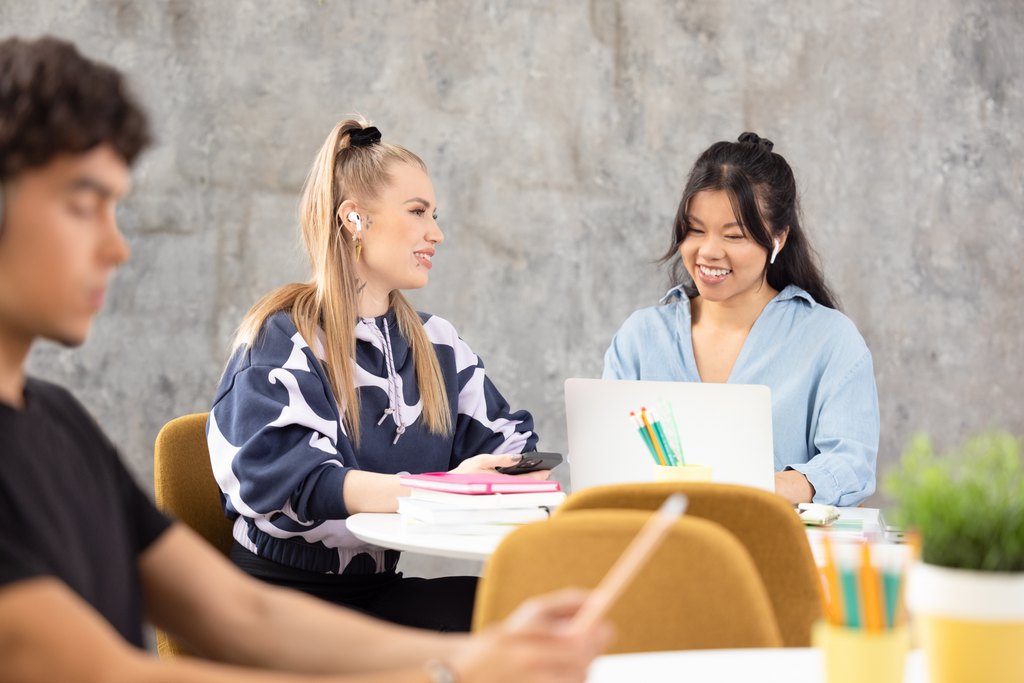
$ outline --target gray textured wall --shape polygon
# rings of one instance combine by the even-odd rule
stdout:
[[[295,230],[297,195],[313,155],[335,119],[356,110],[378,122],[386,137],[419,152],[431,167],[447,235],[427,290],[414,295],[419,306],[453,320],[513,404],[534,410],[545,448],[564,449],[563,378],[598,375],[606,343],[631,310],[657,301],[667,277],[650,263],[664,248],[685,172],[707,144],[752,129],[772,139],[798,172],[808,227],[831,281],[874,353],[882,409],[881,471],[892,463],[913,430],[929,430],[943,444],[990,424],[1024,432],[1020,393],[1024,378],[1024,283],[1022,279],[1024,192],[1024,4],[1017,0],[966,3],[961,0],[840,0],[830,3],[721,1],[465,2],[443,1],[115,2],[5,0],[0,10],[0,34],[56,33],[126,70],[152,114],[160,142],[140,163],[121,221],[134,249],[87,346],[74,352],[41,346],[31,359],[33,372],[71,385],[116,439],[141,481],[151,480],[151,446],[158,428],[174,415],[207,409],[233,328],[257,296],[280,283],[306,277]]]

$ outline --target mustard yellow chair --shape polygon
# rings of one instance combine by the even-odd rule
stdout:
[[[655,510],[671,492],[683,492],[690,498],[686,516],[703,518],[717,523],[733,534],[745,547],[758,570],[769,595],[785,647],[809,647],[811,626],[823,613],[818,574],[804,527],[788,501],[773,493],[744,486],[695,482],[658,482],[643,484],[627,484],[595,487],[571,494],[558,510],[556,517],[593,509],[626,509]]]
[[[618,635],[609,652],[620,653],[682,649],[778,647],[782,642],[767,593],[747,552],[733,536],[717,525],[702,519],[685,517],[677,521],[665,539],[608,613]],[[648,519],[650,512],[594,510],[564,515],[517,529],[504,539],[487,563],[478,588],[473,626],[477,631],[506,617],[526,598],[567,587],[594,588]]]
[[[156,440],[154,454],[154,478],[156,503],[160,509],[189,526],[226,556],[232,544],[232,522],[225,517],[220,497],[220,491],[213,474],[207,444],[205,429],[208,413],[185,415],[170,421],[160,431]],[[185,648],[163,631],[157,630],[158,653],[164,659],[187,653]]]

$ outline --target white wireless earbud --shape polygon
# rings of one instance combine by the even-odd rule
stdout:
[[[769,260],[769,264],[774,264],[775,260],[781,249],[780,243],[778,239],[773,239],[774,247]]]
[[[355,224],[356,228],[353,235],[353,239],[357,239],[359,234],[362,230],[361,219],[360,215],[355,211],[350,211],[347,215],[347,219],[351,222]]]

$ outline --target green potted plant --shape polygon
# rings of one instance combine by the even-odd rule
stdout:
[[[1024,455],[1023,441],[1003,432],[989,431],[974,436],[961,446],[940,455],[926,436],[915,437],[904,453],[899,467],[889,473],[885,481],[885,491],[895,500],[896,523],[919,534],[921,539],[921,561],[912,569],[908,583],[908,605],[917,623],[933,683],[976,681],[1018,683],[1024,680]]]

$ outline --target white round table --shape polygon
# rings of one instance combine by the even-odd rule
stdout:
[[[444,557],[482,561],[487,559],[494,551],[503,537],[515,527],[496,528],[495,533],[477,535],[449,534],[407,530],[400,516],[394,513],[359,513],[348,517],[347,522],[348,529],[361,541],[386,548]]]
[[[348,517],[348,528],[356,537],[365,542],[387,548],[443,557],[484,561],[493,553],[504,536],[515,527],[496,527],[494,533],[473,535],[426,532],[421,529],[407,530],[405,524],[397,513],[359,513]],[[841,508],[841,520],[860,520],[866,533],[878,533],[879,510],[870,508]],[[811,536],[821,533],[818,529],[809,526],[808,532]]]

